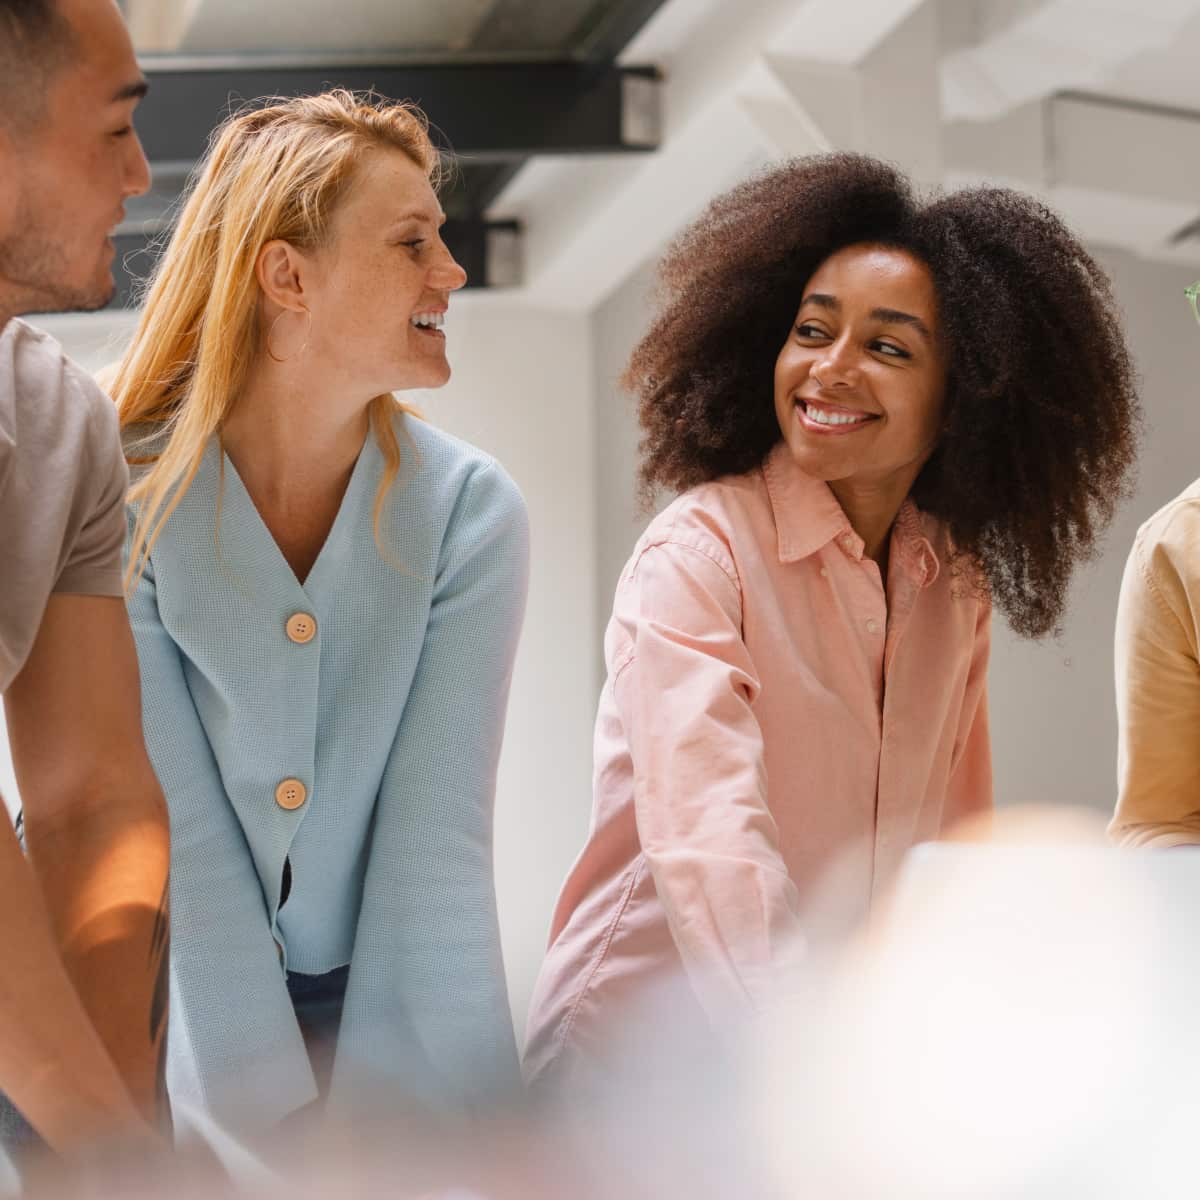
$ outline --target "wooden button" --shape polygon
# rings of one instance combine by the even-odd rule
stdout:
[[[290,778],[282,781],[275,790],[275,798],[278,805],[286,810],[294,810],[304,805],[307,795],[305,786],[299,779]]]
[[[306,644],[312,640],[317,631],[317,623],[315,617],[303,612],[297,612],[290,617],[285,625],[287,636],[296,644]]]

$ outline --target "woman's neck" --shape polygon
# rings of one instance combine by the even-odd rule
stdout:
[[[342,487],[360,452],[369,426],[369,401],[349,401],[315,379],[304,380],[294,371],[261,368],[254,370],[221,430],[222,445],[251,493],[273,504],[284,504],[299,491],[316,497],[333,488]]]
[[[863,483],[852,480],[831,481],[829,486],[854,530],[864,543],[864,555],[876,562],[885,578],[886,568],[891,532],[900,509],[907,497],[910,482],[890,481],[879,483]]]

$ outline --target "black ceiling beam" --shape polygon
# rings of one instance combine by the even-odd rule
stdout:
[[[629,120],[630,105],[643,106],[657,76],[653,68],[628,68],[602,62],[481,63],[426,65],[285,66],[266,62],[214,69],[150,59],[142,63],[152,91],[137,113],[138,131],[150,161],[186,161],[201,157],[213,127],[242,103],[264,96],[313,94],[336,86],[414,101],[428,114],[439,146],[469,161],[507,161],[537,154],[601,153],[654,150],[656,138],[646,134],[646,122]]]
[[[498,197],[519,171],[525,160],[517,160],[504,162],[462,166],[442,188],[441,199],[445,211],[452,217],[486,213]]]
[[[481,219],[452,219],[445,223],[442,233],[447,246],[468,275],[467,288],[509,286],[518,282],[519,265],[513,261],[514,247],[520,232],[519,222],[511,221],[488,221]],[[116,290],[109,307],[119,308],[132,307],[138,302],[140,286],[153,270],[162,248],[164,237],[133,233],[119,233],[113,238],[117,252],[112,267]]]

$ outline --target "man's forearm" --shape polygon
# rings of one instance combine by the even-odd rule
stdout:
[[[162,1072],[166,1043],[167,1016],[169,835],[165,807],[156,781],[147,763],[144,769],[132,768],[120,793],[107,789],[65,804],[26,804],[26,837],[29,851],[67,971],[84,1007],[144,1118],[161,1126],[166,1119]]]
[[[37,883],[7,821],[0,819],[0,892],[4,896],[5,918],[0,924],[0,1041],[0,1087],[52,1148],[64,1153],[79,1152],[114,1138],[150,1139],[150,1134],[82,1004],[59,955]]]

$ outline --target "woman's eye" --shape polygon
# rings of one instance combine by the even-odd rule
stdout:
[[[426,243],[426,239],[414,239],[402,243],[402,245],[415,251],[419,251]]]
[[[802,322],[796,325],[796,331],[797,335],[803,338],[818,338],[827,336],[824,330],[817,326],[806,322]]]
[[[128,125],[113,132],[111,136],[115,138],[124,138],[129,136],[133,131],[133,125]]]
[[[873,348],[887,356],[902,358],[909,358],[912,356],[906,351],[897,345],[887,342],[877,341],[873,343]]]

